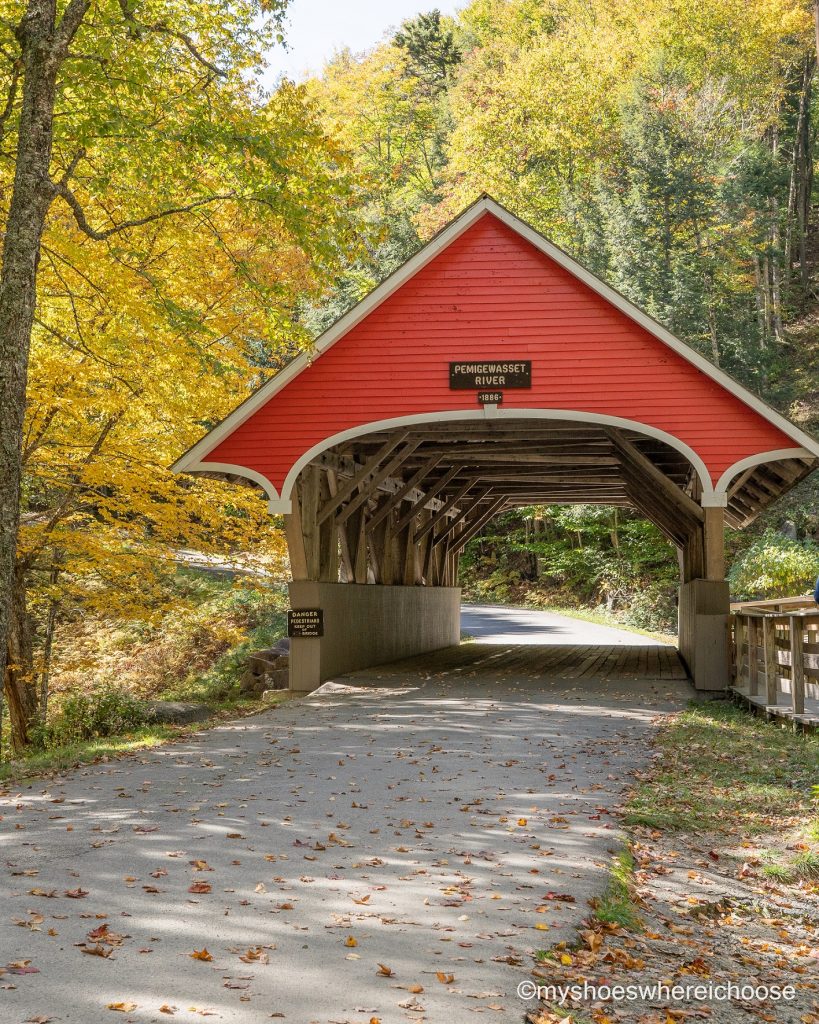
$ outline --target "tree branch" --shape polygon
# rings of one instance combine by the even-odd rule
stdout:
[[[87,236],[96,241],[103,241],[114,235],[129,229],[149,224],[169,216],[190,212],[206,205],[219,201],[236,198],[235,193],[218,194],[194,201],[188,204],[169,208],[138,218],[132,219],[102,230],[97,230],[90,225],[80,202],[67,185],[65,179],[68,171],[60,181],[52,183],[54,194],[63,198],[71,210],[77,225]]]
[[[55,48],[58,53],[64,54],[77,32],[90,6],[91,0],[70,0],[55,34]]]
[[[181,41],[197,62],[214,74],[220,77],[226,77],[227,72],[206,58],[197,47],[189,35],[181,31],[173,29],[163,22],[148,24],[139,22],[134,16],[130,0],[119,0],[119,5],[125,20],[136,38],[140,38],[144,32],[166,35]]]

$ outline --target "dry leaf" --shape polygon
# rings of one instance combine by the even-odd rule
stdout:
[[[436,973],[436,977],[439,982],[443,984],[453,984],[455,979],[453,974],[448,974],[444,972],[438,971]]]
[[[191,958],[196,959],[202,961],[209,962],[213,960],[212,955],[208,952],[206,948],[199,951],[195,950],[189,955]]]
[[[358,946],[357,940],[350,934],[345,941],[345,946],[350,948]]]
[[[383,964],[379,963],[378,966],[378,974],[383,976],[390,977],[394,976],[394,972],[393,969]]]
[[[137,1004],[132,1002],[113,1002],[106,1005],[108,1009],[121,1012],[130,1012],[137,1009]]]

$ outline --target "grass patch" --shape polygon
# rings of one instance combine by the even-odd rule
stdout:
[[[630,850],[624,848],[614,860],[604,894],[595,901],[593,908],[595,919],[604,924],[613,924],[634,931],[641,927],[640,919],[635,909],[633,894],[633,878],[635,862]]]
[[[62,772],[83,764],[93,763],[103,758],[113,758],[160,746],[166,743],[215,726],[227,719],[252,715],[284,702],[290,696],[287,690],[265,701],[227,700],[211,705],[212,717],[202,722],[179,725],[148,725],[122,735],[101,737],[40,751],[27,753],[24,757],[0,764],[0,781],[23,781],[30,777]]]
[[[165,725],[143,727],[132,733],[120,736],[97,738],[29,754],[22,758],[0,764],[0,780],[19,780],[32,776],[68,770],[76,765],[90,763],[104,757],[112,757],[158,746],[189,731],[191,727],[177,727]]]
[[[739,829],[746,836],[781,830],[784,820],[805,826],[815,835],[819,834],[819,821],[811,791],[819,770],[819,735],[799,735],[782,726],[754,716],[726,702],[711,702],[690,707],[660,732],[657,742],[661,756],[651,774],[638,785],[630,800],[624,823],[674,831],[725,833]]]
[[[810,850],[806,850],[797,854],[792,863],[792,870],[798,877],[811,880],[819,878],[819,854]]]

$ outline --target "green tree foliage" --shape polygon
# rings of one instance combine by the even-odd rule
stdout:
[[[447,26],[438,9],[427,14],[423,13],[405,22],[394,38],[395,44],[405,50],[409,58],[408,73],[425,82],[432,93],[437,93],[444,89],[452,78],[453,72],[462,59],[462,53],[455,41],[453,29]]]
[[[734,562],[729,573],[732,592],[740,600],[768,597],[792,596],[811,592],[819,572],[819,546],[811,541],[801,541],[785,537],[780,533],[769,530],[754,541]]]

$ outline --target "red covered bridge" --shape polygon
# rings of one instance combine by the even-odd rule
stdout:
[[[323,637],[293,640],[291,659],[292,688],[308,691],[333,674],[459,642],[458,559],[463,546],[495,515],[508,508],[537,503],[597,503],[635,507],[662,530],[680,552],[680,651],[698,688],[719,690],[727,685],[725,625],[729,598],[724,576],[723,525],[743,526],[816,466],[819,444],[493,200],[484,196],[318,339],[313,350],[300,356],[243,403],[175,464],[176,471],[246,478],[266,491],[272,512],[284,514],[291,559],[293,608],[323,609]]]

